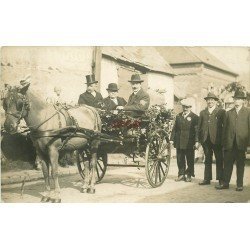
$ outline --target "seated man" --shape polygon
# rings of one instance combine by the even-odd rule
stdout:
[[[141,84],[143,81],[141,79],[139,74],[135,74],[131,76],[131,80],[129,81],[131,84],[133,92],[130,96],[127,105],[124,107],[118,106],[117,109],[124,109],[125,111],[129,111],[131,116],[135,117],[142,116],[149,107],[150,102],[150,98],[148,94],[141,88]]]
[[[95,80],[95,75],[87,75],[86,77],[87,83],[86,81],[87,87],[86,92],[81,94],[79,97],[78,103],[79,105],[84,104],[91,106],[95,108],[100,108],[103,102],[103,98],[101,94],[100,93],[96,91],[98,81]]]
[[[114,110],[119,106],[125,106],[127,103],[124,98],[116,96],[118,95],[118,87],[116,83],[111,83],[107,86],[109,87],[106,89],[108,92],[108,97],[104,99],[105,110],[110,111]]]

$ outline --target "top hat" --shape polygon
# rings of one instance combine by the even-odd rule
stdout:
[[[99,82],[95,80],[95,75],[86,75],[86,80],[87,80],[86,84],[88,85]]]
[[[207,96],[207,97],[204,98],[205,100],[210,99],[210,98],[215,100],[218,101],[219,99],[214,93],[210,92],[209,92]]]
[[[246,95],[244,91],[237,89],[239,90],[236,90],[234,95],[233,98],[242,99],[246,99]]]
[[[142,81],[139,74],[134,74],[131,76],[131,80],[127,81],[133,83],[139,83],[143,82],[143,79]]]
[[[105,90],[112,91],[118,91],[119,89],[116,83],[111,83],[107,86],[109,87]]]
[[[190,99],[186,98],[186,99],[181,100],[181,105],[184,106],[188,107],[192,107],[192,103]]]

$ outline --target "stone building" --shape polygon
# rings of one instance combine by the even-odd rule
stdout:
[[[238,74],[234,72],[230,69],[223,63],[217,58],[208,52],[205,48],[201,47],[156,47],[157,51],[169,62],[173,69],[175,74],[174,81],[176,93],[175,93],[177,97],[180,91],[185,93],[185,97],[189,97],[193,98],[195,105],[193,111],[197,113],[205,106],[204,98],[209,90],[219,94],[221,88],[227,84],[233,82],[237,81]],[[178,100],[176,100],[176,104],[178,107]]]

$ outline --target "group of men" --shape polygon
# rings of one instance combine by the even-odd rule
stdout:
[[[133,74],[130,81],[133,93],[132,93],[129,98],[127,103],[124,98],[118,96],[118,87],[116,83],[110,83],[107,88],[108,94],[108,98],[103,98],[101,94],[96,91],[98,81],[95,80],[95,75],[87,75],[86,80],[87,88],[85,92],[79,96],[78,105],[85,104],[97,108],[103,108],[109,111],[120,110],[124,110],[130,113],[131,116],[139,116],[143,114],[148,108],[150,103],[150,99],[148,94],[142,89],[141,84],[144,81],[141,79],[139,74]]]
[[[227,111],[218,107],[217,103],[219,99],[214,93],[210,93],[204,98],[207,103],[207,107],[200,112],[200,116],[198,116],[191,111],[192,104],[190,99],[185,99],[181,101],[183,112],[177,115],[169,143],[173,143],[177,153],[178,177],[175,181],[182,181],[191,182],[191,178],[195,176],[194,171],[194,159],[195,149],[202,145],[205,157],[205,162],[204,179],[198,185],[210,185],[212,178],[212,169],[213,155],[215,156],[216,168],[216,178],[219,182],[215,189],[228,189],[231,178],[234,163],[236,162],[236,167],[237,183],[236,191],[243,191],[243,183],[244,171],[247,147],[250,143],[250,110],[244,106],[246,95],[242,90],[237,90],[234,95],[234,107]]]
[[[234,93],[234,107],[227,112],[223,109],[218,107],[218,97],[213,93],[209,93],[205,98],[208,107],[201,111],[199,117],[191,111],[192,103],[188,98],[181,101],[183,112],[179,113],[176,118],[171,135],[170,142],[176,149],[178,172],[178,177],[175,181],[183,181],[190,182],[195,175],[194,166],[195,154],[195,150],[199,148],[200,144],[202,145],[205,157],[205,162],[204,179],[198,185],[210,185],[212,178],[212,169],[213,155],[215,156],[216,166],[216,179],[219,181],[217,189],[228,189],[231,178],[234,162],[236,162],[237,184],[236,191],[243,191],[243,180],[247,146],[250,145],[250,110],[244,106],[246,96],[243,91],[239,90]],[[95,80],[95,75],[86,75],[87,87],[86,92],[79,96],[78,105],[85,104],[97,108],[103,108],[109,111],[120,110],[124,110],[128,112],[133,116],[141,116],[149,107],[150,101],[150,97],[141,87],[142,80],[139,74],[133,74],[130,81],[133,93],[129,97],[128,102],[123,98],[118,96],[118,87],[116,83],[110,83],[107,88],[108,94],[108,98],[103,98],[101,94],[96,91],[98,81]]]

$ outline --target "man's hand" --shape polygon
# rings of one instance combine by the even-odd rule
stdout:
[[[122,106],[117,106],[116,109],[119,110],[123,110],[125,108]]]
[[[196,151],[199,147],[200,146],[199,142],[196,142],[194,146],[194,149],[196,149]]]

